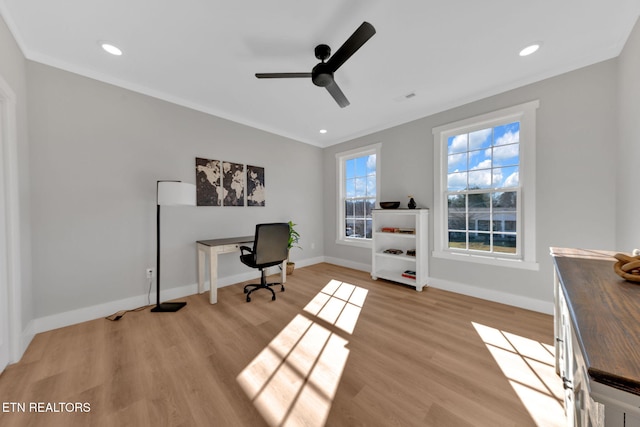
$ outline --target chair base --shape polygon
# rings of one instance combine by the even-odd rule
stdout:
[[[258,284],[248,284],[244,286],[244,292],[246,295],[246,302],[250,302],[251,300],[250,296],[252,292],[258,289],[268,289],[272,294],[272,301],[276,300],[276,295],[271,286],[281,285],[281,292],[285,291],[284,285],[281,283],[266,283],[266,274],[265,270],[261,270],[261,282]]]

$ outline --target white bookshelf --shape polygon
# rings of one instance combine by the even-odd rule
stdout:
[[[372,268],[371,275],[374,280],[383,279],[405,284],[415,287],[417,291],[422,291],[423,287],[427,286],[428,274],[428,209],[375,209],[373,213],[373,229]],[[415,279],[402,276],[404,271],[415,271]],[[384,253],[390,249],[402,250],[401,254]],[[415,256],[407,255],[409,250],[415,250]],[[383,231],[383,229],[394,229],[394,231]]]

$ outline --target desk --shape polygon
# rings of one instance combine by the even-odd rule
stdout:
[[[218,285],[217,281],[218,271],[218,255],[225,253],[240,252],[240,246],[251,246],[254,240],[254,236],[247,236],[197,241],[198,263],[198,293],[203,294],[204,290],[206,264],[208,260],[209,266],[210,300],[211,305],[217,303],[217,291]],[[282,262],[281,277],[281,283],[286,283],[286,260]]]

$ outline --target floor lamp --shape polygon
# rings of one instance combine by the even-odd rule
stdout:
[[[178,181],[157,181],[157,256],[156,265],[157,273],[156,278],[157,292],[157,303],[155,307],[150,310],[153,312],[174,312],[179,310],[186,305],[186,302],[170,302],[160,303],[160,289],[161,267],[160,258],[161,251],[160,238],[161,224],[160,226],[161,212],[161,206],[196,205],[196,189],[195,185]]]

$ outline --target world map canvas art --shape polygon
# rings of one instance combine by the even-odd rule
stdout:
[[[245,175],[245,165],[238,163],[196,157],[195,161],[197,206],[245,206],[245,194],[246,196],[246,206],[265,206],[265,172],[264,167],[247,165]]]
[[[247,206],[265,206],[265,187],[264,168],[262,167],[247,165]]]
[[[222,166],[223,173],[222,177],[223,197],[223,206],[244,206],[244,165],[236,163],[228,162],[223,161]]]
[[[196,158],[196,172],[197,206],[220,206],[222,201],[221,174],[221,161],[201,158]]]

